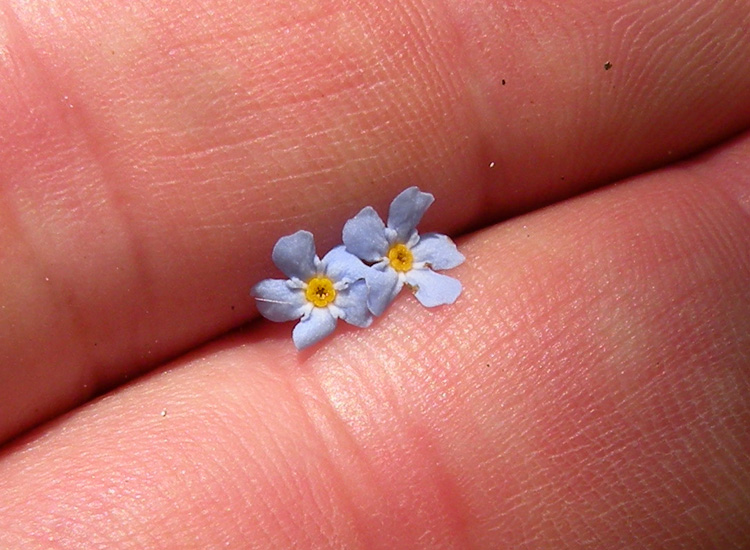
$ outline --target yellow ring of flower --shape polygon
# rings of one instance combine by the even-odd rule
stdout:
[[[305,296],[307,300],[317,307],[325,307],[332,303],[337,295],[332,281],[325,277],[314,277],[308,281],[305,291]]]
[[[392,246],[388,252],[387,256],[389,259],[391,267],[400,272],[407,272],[412,269],[413,261],[413,255],[410,249],[405,245],[401,243],[397,243]]]

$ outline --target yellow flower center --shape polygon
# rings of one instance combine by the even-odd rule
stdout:
[[[306,299],[317,307],[326,307],[336,298],[336,291],[331,280],[325,277],[314,277],[308,281],[305,293]]]
[[[413,255],[409,248],[405,245],[400,243],[397,243],[390,248],[387,255],[390,261],[390,265],[397,271],[404,272],[411,270],[413,262]]]

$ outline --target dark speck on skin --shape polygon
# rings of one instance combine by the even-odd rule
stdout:
[[[611,69],[612,68],[612,64],[610,61],[606,61],[608,62],[605,62],[604,67],[605,71],[607,71]]]

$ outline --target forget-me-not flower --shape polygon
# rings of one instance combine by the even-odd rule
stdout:
[[[391,203],[386,225],[372,207],[366,207],[346,223],[343,230],[343,241],[347,250],[370,265],[379,272],[377,276],[366,275],[369,290],[368,307],[375,315],[380,315],[406,284],[414,290],[416,298],[426,307],[454,303],[462,289],[460,281],[434,271],[454,268],[466,260],[449,237],[441,234],[428,233],[420,237],[415,228],[434,199],[432,194],[422,192],[416,187],[410,187],[398,195]]]
[[[368,327],[372,321],[372,316],[367,306],[367,287],[363,274],[368,268],[357,258],[345,250],[343,245],[333,249],[321,259],[316,255],[313,236],[309,231],[299,231],[291,235],[280,238],[273,249],[272,258],[275,264],[290,280],[266,279],[253,286],[251,293],[256,299],[259,311],[264,317],[277,322],[301,319],[294,328],[292,336],[296,348],[302,349],[316,343],[334,331],[338,318],[358,327]]]

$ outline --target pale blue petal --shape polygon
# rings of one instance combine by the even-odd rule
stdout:
[[[372,322],[372,316],[367,306],[368,288],[364,280],[360,280],[350,285],[346,290],[338,292],[334,303],[343,313],[342,319],[351,324],[360,327],[368,327]]]
[[[421,192],[417,187],[413,186],[400,193],[392,202],[390,206],[387,227],[394,229],[397,233],[400,242],[407,242],[427,209],[431,205],[434,200],[433,194]]]
[[[272,258],[274,262],[281,271],[290,278],[296,278],[305,281],[315,275],[315,247],[312,233],[302,230],[291,235],[280,238],[274,247],[272,254]]]
[[[364,208],[353,218],[347,221],[343,229],[343,242],[349,252],[366,261],[373,262],[377,261],[387,253],[388,243],[385,237],[385,226],[382,220],[374,209],[368,206]]]
[[[413,269],[406,274],[406,282],[416,290],[415,295],[422,305],[429,307],[454,303],[462,289],[461,283],[455,279],[435,272],[429,269]]]
[[[302,290],[290,288],[287,280],[267,279],[258,283],[252,288],[251,293],[256,299],[259,312],[266,318],[276,322],[282,322],[300,318],[307,303]]]
[[[322,261],[323,268],[326,275],[335,283],[339,281],[353,282],[366,277],[370,268],[366,265],[356,256],[348,252],[345,246],[339,245],[327,253]]]
[[[293,329],[292,338],[297,349],[300,350],[316,343],[332,333],[336,326],[337,321],[330,312],[328,308],[322,308],[314,307],[309,316],[301,320]]]
[[[421,236],[420,240],[412,249],[415,262],[427,262],[431,268],[438,270],[449,269],[457,266],[465,261],[465,257],[457,250],[456,246],[450,238],[444,235],[435,233],[429,233]]]
[[[388,268],[384,271],[372,269],[366,280],[369,291],[367,302],[370,311],[375,315],[381,315],[403,287],[403,283],[400,279],[396,271],[391,268]]]

